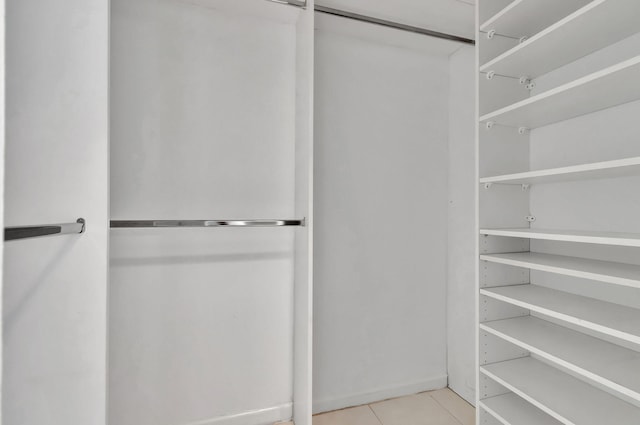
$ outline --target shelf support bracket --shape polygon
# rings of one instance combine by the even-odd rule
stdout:
[[[487,39],[492,40],[495,36],[516,40],[520,43],[524,42],[527,38],[528,37],[518,37],[497,33],[495,29],[491,29],[493,30],[485,31],[480,31],[480,33],[482,33],[486,34]]]
[[[509,75],[499,74],[492,70],[493,71],[481,71],[482,75],[484,73],[487,80],[491,80],[495,77],[507,78],[508,79],[520,80],[520,77],[511,76]]]
[[[532,88],[535,88],[535,82],[530,77],[526,76],[521,76],[519,79],[520,84],[523,85],[524,85],[525,88],[530,91],[534,89]]]

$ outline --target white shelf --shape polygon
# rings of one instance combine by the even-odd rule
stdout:
[[[619,246],[640,247],[640,234],[634,233],[610,232],[602,232],[567,230],[554,230],[521,228],[507,228],[503,229],[480,229],[481,235],[511,237],[570,242]]]
[[[591,330],[609,335],[633,343],[640,344],[640,310],[616,304],[530,284],[480,289],[481,294],[522,308]]]
[[[640,79],[640,55],[633,58],[542,93],[485,115],[481,117],[480,121],[494,121],[500,124],[509,126],[535,128],[561,121],[629,102],[640,99],[640,84],[633,84]]]
[[[640,288],[640,266],[636,265],[588,259],[531,252],[522,253],[492,254],[481,255],[481,260],[512,266],[586,279],[636,288]]]
[[[638,16],[640,16],[640,2],[636,0],[595,0],[535,35],[525,42],[511,49],[480,67],[480,71],[494,71],[499,74],[519,77],[524,76],[535,78],[634,34],[640,31],[638,24]],[[529,14],[539,11],[524,10],[538,7],[538,2],[529,0],[515,3],[526,3],[513,7]],[[568,7],[570,2],[549,0],[544,2],[543,8],[549,7],[546,3],[555,3],[556,7]],[[517,15],[518,20],[510,21],[513,26],[527,19],[527,15]],[[505,20],[517,14],[515,10],[502,16],[500,20]]]
[[[561,423],[534,406],[520,397],[512,393],[502,395],[480,400],[479,405],[501,423],[505,425],[560,425]]]
[[[530,357],[493,364],[481,367],[481,372],[542,410],[564,424],[571,425],[638,425],[640,421],[640,409],[613,396]]]
[[[640,401],[640,353],[622,347],[531,316],[528,316],[485,323],[479,326],[482,330],[497,336],[545,359],[593,381],[634,400]]]
[[[530,36],[545,28],[584,5],[588,0],[515,0],[508,5],[480,26],[480,31],[496,30],[497,33],[511,36],[519,38],[523,36]]]
[[[479,183],[520,184],[542,184],[546,183],[601,179],[640,176],[640,157],[632,157],[623,159],[549,169],[481,178]]]

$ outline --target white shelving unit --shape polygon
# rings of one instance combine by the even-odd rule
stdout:
[[[640,30],[640,2],[632,0],[513,0],[497,11],[495,1],[477,0],[478,16],[491,17],[477,24],[479,41],[477,58],[478,100],[477,150],[478,154],[478,252],[477,423],[491,425],[564,425],[640,424],[640,225],[632,218],[640,212],[640,142],[640,83],[640,51],[633,45]],[[544,79],[547,89],[532,95],[510,77],[526,83],[538,78]],[[510,48],[505,37],[513,39]]]

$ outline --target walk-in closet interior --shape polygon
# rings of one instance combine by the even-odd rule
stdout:
[[[640,1],[628,0],[4,0],[3,7],[2,128],[0,217],[6,230],[2,253],[2,378],[0,422],[9,425],[640,425],[640,126]]]

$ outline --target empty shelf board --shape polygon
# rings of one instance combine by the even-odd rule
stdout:
[[[606,334],[633,343],[640,344],[640,310],[620,305],[531,284],[480,289],[480,293],[491,298],[504,302],[587,329]]]
[[[498,363],[481,367],[481,372],[507,388],[563,423],[569,425],[601,425],[605,424],[626,425],[638,425],[640,421],[640,408],[625,402],[611,395],[530,357]]]
[[[640,99],[640,84],[634,83],[640,80],[640,55],[633,58],[552,89],[500,109],[480,117],[481,122],[493,121],[503,125],[518,127],[536,128],[577,117],[604,109]]]
[[[481,400],[479,401],[480,407],[499,420],[502,424],[509,425],[560,425],[561,423],[520,397],[512,393],[502,395]]]
[[[640,353],[532,316],[527,316],[490,322],[479,325],[482,330],[497,336],[543,358],[632,399],[640,402]]]
[[[635,233],[588,231],[553,229],[510,228],[502,229],[481,229],[480,232],[483,235],[548,240],[606,245],[621,246],[640,247],[640,234]]]
[[[590,3],[533,36],[529,39],[488,62],[479,69],[483,71],[493,71],[499,74],[519,77],[524,76],[535,78],[639,32],[638,19],[640,15],[640,3],[636,0],[597,0]],[[564,1],[556,1],[558,8],[561,4],[566,7],[573,6]],[[522,4],[519,8],[525,10]]]
[[[640,157],[633,157],[623,159],[548,169],[481,178],[479,183],[516,184],[539,184],[601,179],[640,176]]]
[[[491,254],[481,255],[481,260],[512,266],[586,279],[636,288],[640,288],[640,265],[636,265],[566,256],[532,252],[525,252],[521,253]]]

